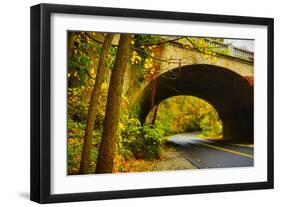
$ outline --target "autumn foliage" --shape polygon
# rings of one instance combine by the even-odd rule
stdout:
[[[202,137],[222,137],[222,123],[216,110],[208,103],[195,97],[178,96],[165,100],[156,107],[155,102],[157,77],[161,72],[161,58],[161,54],[164,48],[171,43],[171,39],[185,46],[200,49],[207,46],[202,38],[190,38],[188,42],[186,38],[151,35],[135,35],[128,39],[130,47],[125,47],[128,53],[127,58],[117,57],[118,53],[120,35],[115,33],[111,43],[102,56],[106,34],[91,32],[70,32],[68,48],[68,68],[67,111],[68,123],[67,152],[68,174],[95,173],[97,166],[101,166],[98,161],[111,154],[109,161],[113,163],[113,167],[107,168],[107,172],[149,171],[157,160],[161,159],[161,154],[166,142],[166,136],[193,131],[201,131]],[[152,81],[152,91],[150,108],[151,112],[148,116],[145,124],[141,125],[140,120],[133,116],[131,105],[135,95],[130,93],[133,88],[138,88],[146,81]],[[209,58],[216,62],[215,52],[204,48],[202,52]],[[103,76],[99,81],[98,70],[103,60]],[[82,158],[85,139],[88,146],[84,148],[90,151]],[[94,100],[92,96],[95,85],[98,85],[98,92]],[[131,81],[125,74],[129,71],[136,76]],[[114,141],[110,143],[110,148],[104,151],[100,148],[109,145],[108,140]],[[85,160],[87,156],[85,167],[81,172],[80,166]],[[89,119],[89,114],[94,111],[94,119]],[[122,78],[128,83],[126,92]],[[253,78],[244,77],[253,85]],[[103,169],[108,166],[102,166],[99,173],[103,173]],[[113,80],[120,78],[113,87]],[[117,73],[118,66],[122,73]],[[106,101],[113,100],[110,104]],[[120,69],[120,63],[124,65]],[[114,129],[114,133],[108,133]],[[122,60],[127,60],[123,64]],[[98,158],[103,153],[102,157]]]

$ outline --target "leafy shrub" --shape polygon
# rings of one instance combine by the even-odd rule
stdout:
[[[84,96],[86,96],[87,90],[88,89],[83,86],[82,87],[70,88],[68,88],[68,117],[78,122],[86,121],[88,108],[88,105],[86,101],[81,98]]]
[[[161,144],[162,146],[161,137],[159,131],[155,129],[155,127],[151,125],[146,124],[142,127],[138,119],[129,119],[126,124],[126,125],[122,131],[121,135],[121,139],[119,142],[119,153],[126,159],[131,159],[133,155],[133,157],[137,159],[145,159],[150,160],[156,158],[158,158],[161,150]]]
[[[157,120],[155,122],[155,127],[158,131],[161,136],[161,137],[168,136],[174,134],[174,133],[171,128],[171,127],[167,122],[163,121],[164,122]]]
[[[73,121],[72,119],[68,119],[68,137],[73,138],[82,138],[84,135],[84,133],[86,125],[85,123]]]
[[[77,174],[79,173],[79,169],[81,158],[82,149],[83,145],[83,139],[79,138],[68,138],[67,150],[68,164],[68,173],[69,175],[73,174]],[[89,173],[93,173],[95,172],[97,156],[98,154],[98,149],[97,147],[93,147],[90,154],[91,160],[89,171]]]
[[[143,142],[144,146],[145,156],[144,158],[150,160],[156,158],[158,158],[160,153],[161,147],[161,137],[159,133],[154,127],[153,125],[144,125],[142,129],[143,129]]]
[[[79,170],[79,168],[81,157],[82,146],[83,140],[78,138],[68,138],[67,150],[68,164],[68,174],[77,174]]]
[[[67,144],[68,170],[68,174],[75,174],[79,173],[79,169],[83,144],[86,124],[84,123],[73,121],[72,119],[68,119],[68,140]],[[91,156],[91,161],[89,171],[89,173],[93,173],[95,171],[96,163],[98,152],[98,147],[100,143],[102,135],[102,132],[99,130],[94,130],[93,135],[92,144],[92,148],[90,156]]]
[[[132,143],[134,143],[141,135],[141,125],[139,120],[134,118],[129,118],[124,124],[126,125],[124,127],[123,123],[120,123],[119,126],[121,133],[118,139],[118,149],[119,153],[124,157],[125,160],[133,159],[134,155],[131,148]]]

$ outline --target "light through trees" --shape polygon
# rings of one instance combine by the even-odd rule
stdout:
[[[146,123],[154,123],[156,128],[156,129],[160,131],[162,136],[166,136],[171,135],[188,132],[200,132],[199,137],[212,138],[222,138],[223,126],[222,122],[217,111],[212,105],[205,101],[196,97],[190,96],[174,96],[163,101],[152,110],[149,114],[146,120]]]

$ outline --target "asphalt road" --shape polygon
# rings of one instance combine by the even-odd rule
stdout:
[[[254,148],[252,147],[240,146],[218,140],[209,140],[197,138],[198,133],[187,133],[171,136],[167,141],[172,144],[182,153],[185,158],[198,168],[202,169],[207,168],[215,168],[238,167],[249,167],[254,165],[254,159],[253,154]]]

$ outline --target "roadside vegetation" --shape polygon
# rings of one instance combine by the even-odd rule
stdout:
[[[222,137],[222,123],[216,110],[208,103],[195,97],[187,96],[176,96],[163,101],[158,105],[153,105],[144,125],[136,116],[131,116],[131,99],[130,89],[141,86],[144,81],[155,81],[161,69],[159,59],[161,52],[165,46],[175,42],[187,48],[197,49],[204,53],[206,57],[216,61],[216,51],[209,50],[204,38],[170,37],[148,35],[112,34],[88,32],[70,32],[68,36],[68,87],[67,91],[68,97],[67,104],[68,114],[67,161],[69,175],[80,174],[143,171],[151,171],[155,163],[163,158],[163,154],[166,148],[166,137],[170,135],[187,132],[200,131],[202,137]],[[126,70],[131,70],[135,78],[130,81],[126,80]],[[224,41],[219,39],[215,41]],[[220,51],[225,53],[228,51]]]

